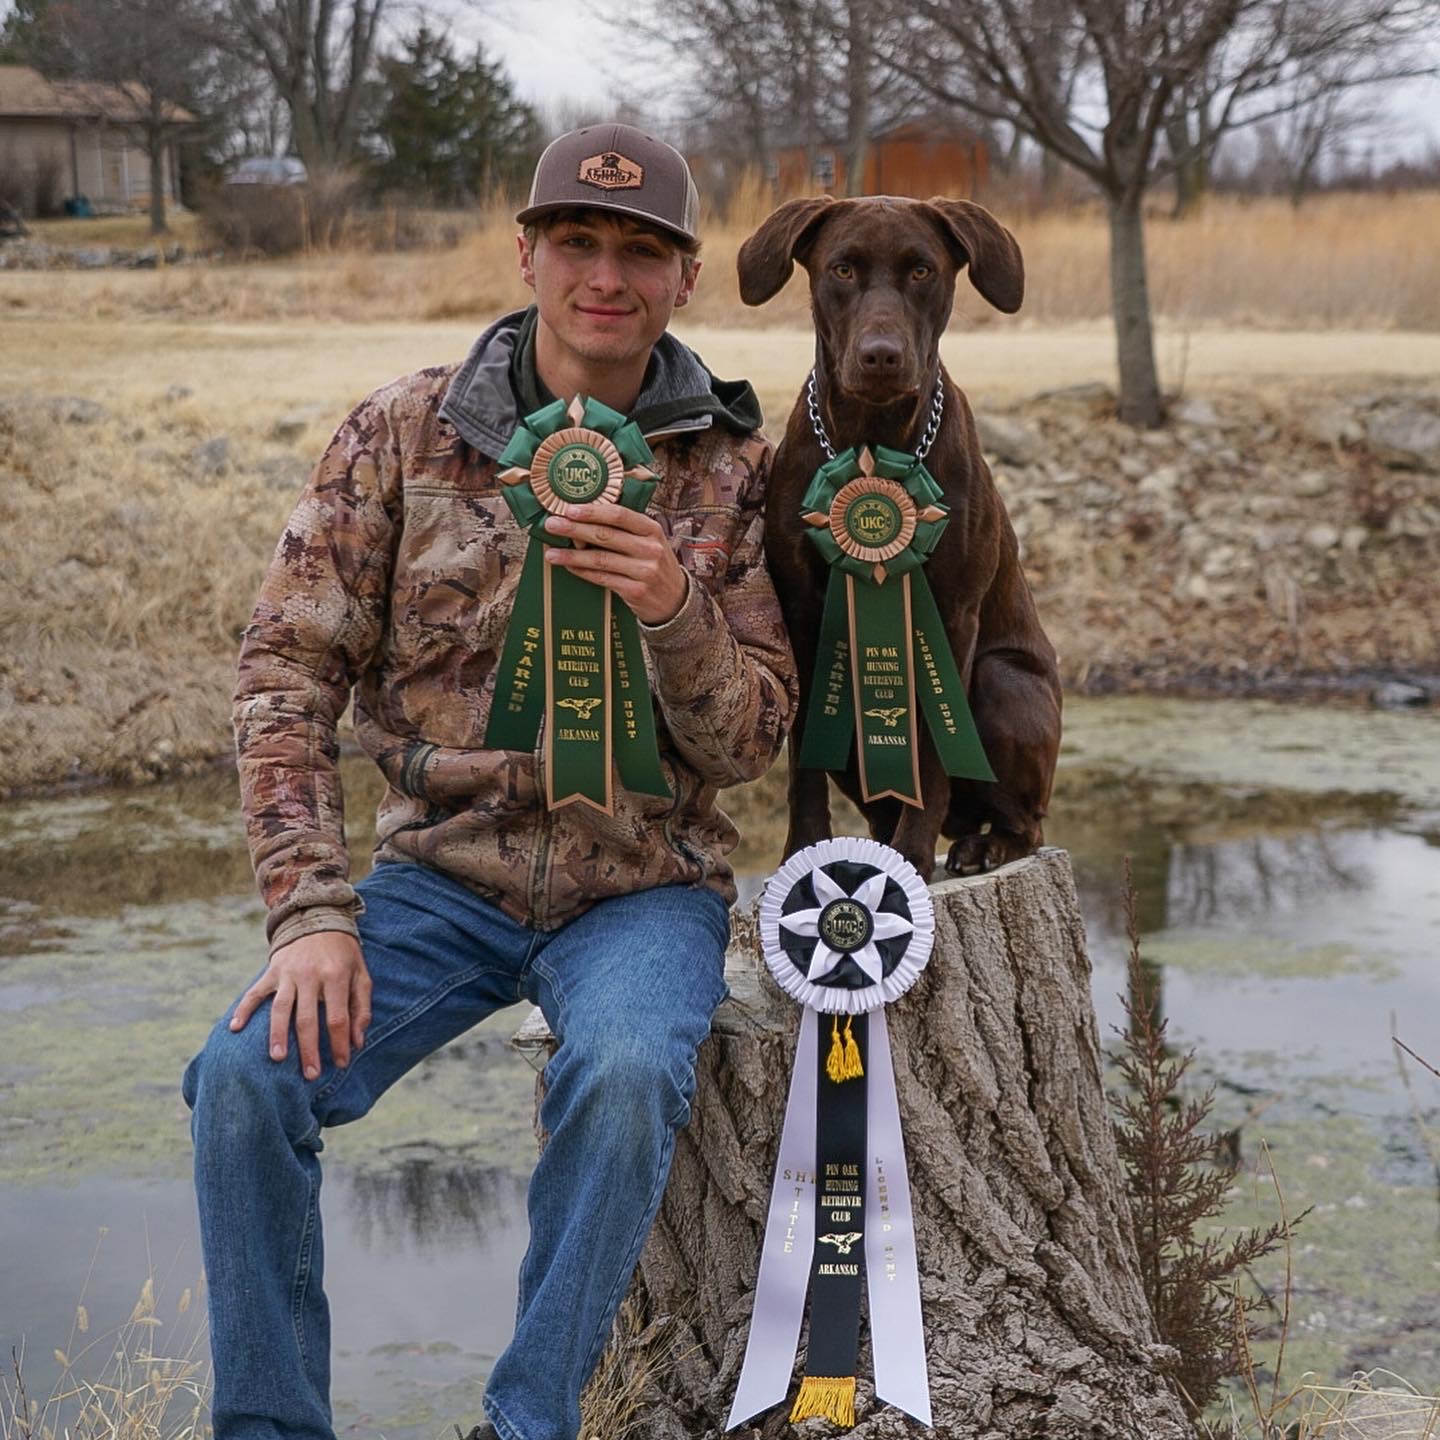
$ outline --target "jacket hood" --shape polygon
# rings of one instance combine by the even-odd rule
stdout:
[[[501,317],[479,336],[449,386],[439,412],[472,447],[488,456],[500,455],[523,417],[555,399],[534,373],[534,335],[539,314],[533,306]],[[639,396],[628,415],[649,439],[701,431],[716,423],[744,436],[760,428],[763,421],[757,397],[747,380],[726,381],[715,378],[698,356],[667,331],[654,346]]]

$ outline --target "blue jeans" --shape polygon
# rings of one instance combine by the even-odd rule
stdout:
[[[724,994],[723,956],[730,926],[724,900],[708,889],[673,885],[603,901],[556,932],[530,930],[437,871],[413,864],[388,864],[362,880],[361,946],[373,981],[372,1022],[364,1045],[344,1071],[330,1064],[322,1025],[322,1071],[313,1083],[302,1078],[294,1039],[283,1062],[268,1057],[268,1001],[237,1035],[221,1020],[184,1075],[184,1096],[191,1106],[202,1247],[208,1281],[216,1440],[333,1439],[329,1390],[330,1335],[319,1206],[321,1130],[361,1118],[390,1085],[432,1052],[502,1007],[527,999],[540,1006],[560,1044],[547,1069],[541,1120],[548,1137],[529,1189],[530,1244],[521,1268],[515,1335],[489,1376],[483,1405],[503,1440],[576,1440],[581,1389],[598,1361],[665,1188],[676,1134],[688,1121],[696,1051]]]

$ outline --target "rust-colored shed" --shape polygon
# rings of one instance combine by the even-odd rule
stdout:
[[[959,198],[970,196],[983,185],[988,175],[988,151],[984,139],[968,130],[941,120],[919,118],[899,122],[873,134],[867,146],[861,193],[896,195],[922,199],[937,195]],[[846,193],[846,159],[844,142],[824,141],[816,150],[813,174],[809,172],[806,145],[790,145],[775,152],[771,175],[781,195],[808,193],[818,188],[839,196]]]

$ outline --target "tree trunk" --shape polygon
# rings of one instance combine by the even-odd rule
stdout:
[[[951,1440],[1191,1440],[1193,1433],[1160,1367],[1174,1353],[1158,1345],[1141,1284],[1113,1128],[1101,1081],[1101,1051],[1089,988],[1090,970],[1069,856],[1052,848],[995,873],[936,885],[936,953],[915,987],[887,1011],[914,1203],[934,1432],[874,1399],[868,1325],[863,1323],[854,1435],[869,1440],[937,1433]],[[732,991],[700,1053],[691,1124],[678,1141],[669,1185],[633,1285],[626,1318],[587,1397],[587,1434],[602,1435],[618,1377],[649,1371],[636,1436],[649,1440],[719,1440],[739,1373],[752,1308],[760,1245],[797,1036],[799,1008],[774,985],[760,958],[754,917],[738,914],[726,971]],[[746,1440],[789,1435],[788,1402],[735,1431]]]
[[[150,230],[152,235],[161,235],[167,232],[166,210],[164,194],[165,174],[165,133],[161,130],[149,136],[148,147],[150,178],[150,194],[149,198]]]
[[[1112,311],[1116,333],[1120,391],[1119,417],[1131,425],[1155,428],[1164,420],[1155,356],[1148,291],[1141,199],[1139,195],[1109,198]]]
[[[871,34],[870,0],[850,0],[848,15],[847,87],[848,91],[846,172],[845,194],[852,197],[866,194],[865,169],[870,126],[870,70]]]

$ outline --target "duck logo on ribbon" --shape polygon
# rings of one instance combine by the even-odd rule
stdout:
[[[643,512],[655,490],[654,456],[636,424],[596,400],[577,397],[568,405],[560,400],[526,417],[499,458],[505,498],[516,520],[531,535],[500,660],[485,742],[492,749],[533,750],[543,724],[546,791],[550,810],[575,802],[613,813],[613,769],[628,790],[661,796],[671,794],[660,766],[652,704],[637,622],[630,609],[607,589],[543,561],[543,544],[566,546],[573,542],[545,531],[547,515],[568,515],[574,506],[604,499]]]
[[[862,1283],[867,1288],[876,1396],[929,1425],[931,1415],[912,1210],[884,1006],[907,992],[928,961],[934,938],[934,913],[928,890],[912,866],[893,850],[872,840],[845,838],[821,842],[794,854],[772,878],[760,902],[759,927],[766,964],[777,982],[804,1007],[760,1258],[752,1322],[727,1431],[786,1398],[809,1294],[810,1324],[804,1374],[790,1417],[793,1423],[816,1415],[853,1427]],[[829,1051],[822,1056],[822,1015],[830,1017]]]
[[[810,538],[831,567],[799,765],[832,771],[846,770],[854,736],[863,798],[868,801],[889,797],[921,807],[917,700],[948,776],[994,781],[939,613],[922,569],[949,521],[940,488],[915,455],[880,447],[847,450],[820,467],[804,497],[802,512]]]

